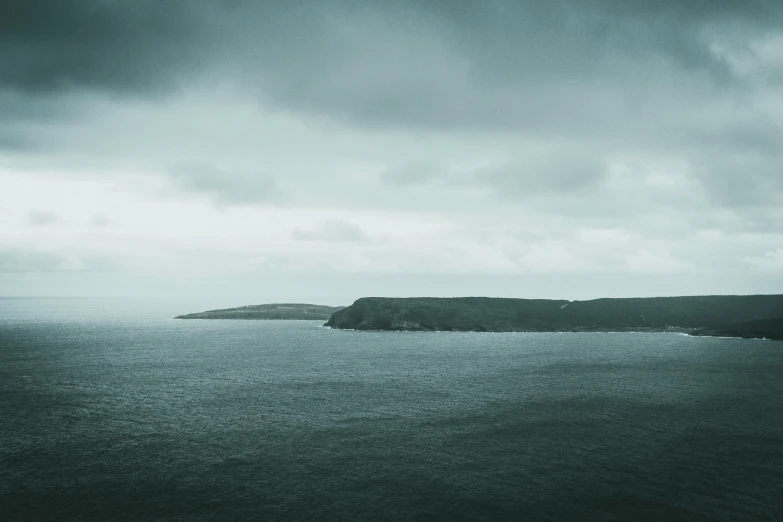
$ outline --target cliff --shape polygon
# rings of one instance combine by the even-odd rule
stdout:
[[[475,297],[453,298],[387,298],[371,297],[359,299],[350,306],[334,313],[325,324],[333,328],[365,330],[478,331],[586,331],[670,330],[690,332],[703,331],[702,335],[709,335],[707,331],[746,321],[767,320],[774,322],[776,317],[783,317],[783,295],[754,295],[750,296],[705,296],[601,299],[581,301],[517,299]]]
[[[220,309],[177,316],[175,319],[234,319],[253,320],[274,319],[297,320],[328,320],[333,313],[343,309],[343,307],[333,307],[320,305],[293,303],[270,304],[252,305],[226,309]]]

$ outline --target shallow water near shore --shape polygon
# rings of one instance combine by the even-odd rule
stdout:
[[[171,316],[207,307],[88,299],[0,299],[0,515],[3,519],[224,520],[783,520],[780,500],[783,471],[783,342],[695,337],[662,333],[406,333],[340,331],[321,327],[321,322],[288,321],[172,320]]]

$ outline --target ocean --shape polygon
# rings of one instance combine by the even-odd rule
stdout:
[[[274,321],[172,320],[173,315],[209,308],[184,308],[170,303],[89,299],[0,299],[0,519],[5,520],[658,520],[783,520],[783,342],[692,337],[661,333],[462,333],[362,332],[329,330],[318,322]]]

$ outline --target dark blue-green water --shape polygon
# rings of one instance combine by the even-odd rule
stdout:
[[[172,315],[195,310],[161,305],[84,300],[0,299],[0,520],[783,520],[783,343],[690,337],[671,334],[374,333],[328,330],[312,322],[171,320]]]

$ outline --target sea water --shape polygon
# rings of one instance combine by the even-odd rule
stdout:
[[[307,321],[173,320],[171,316],[197,310],[153,303],[79,299],[0,299],[0,520],[783,520],[783,342],[688,337],[674,334],[412,333],[338,331]]]

